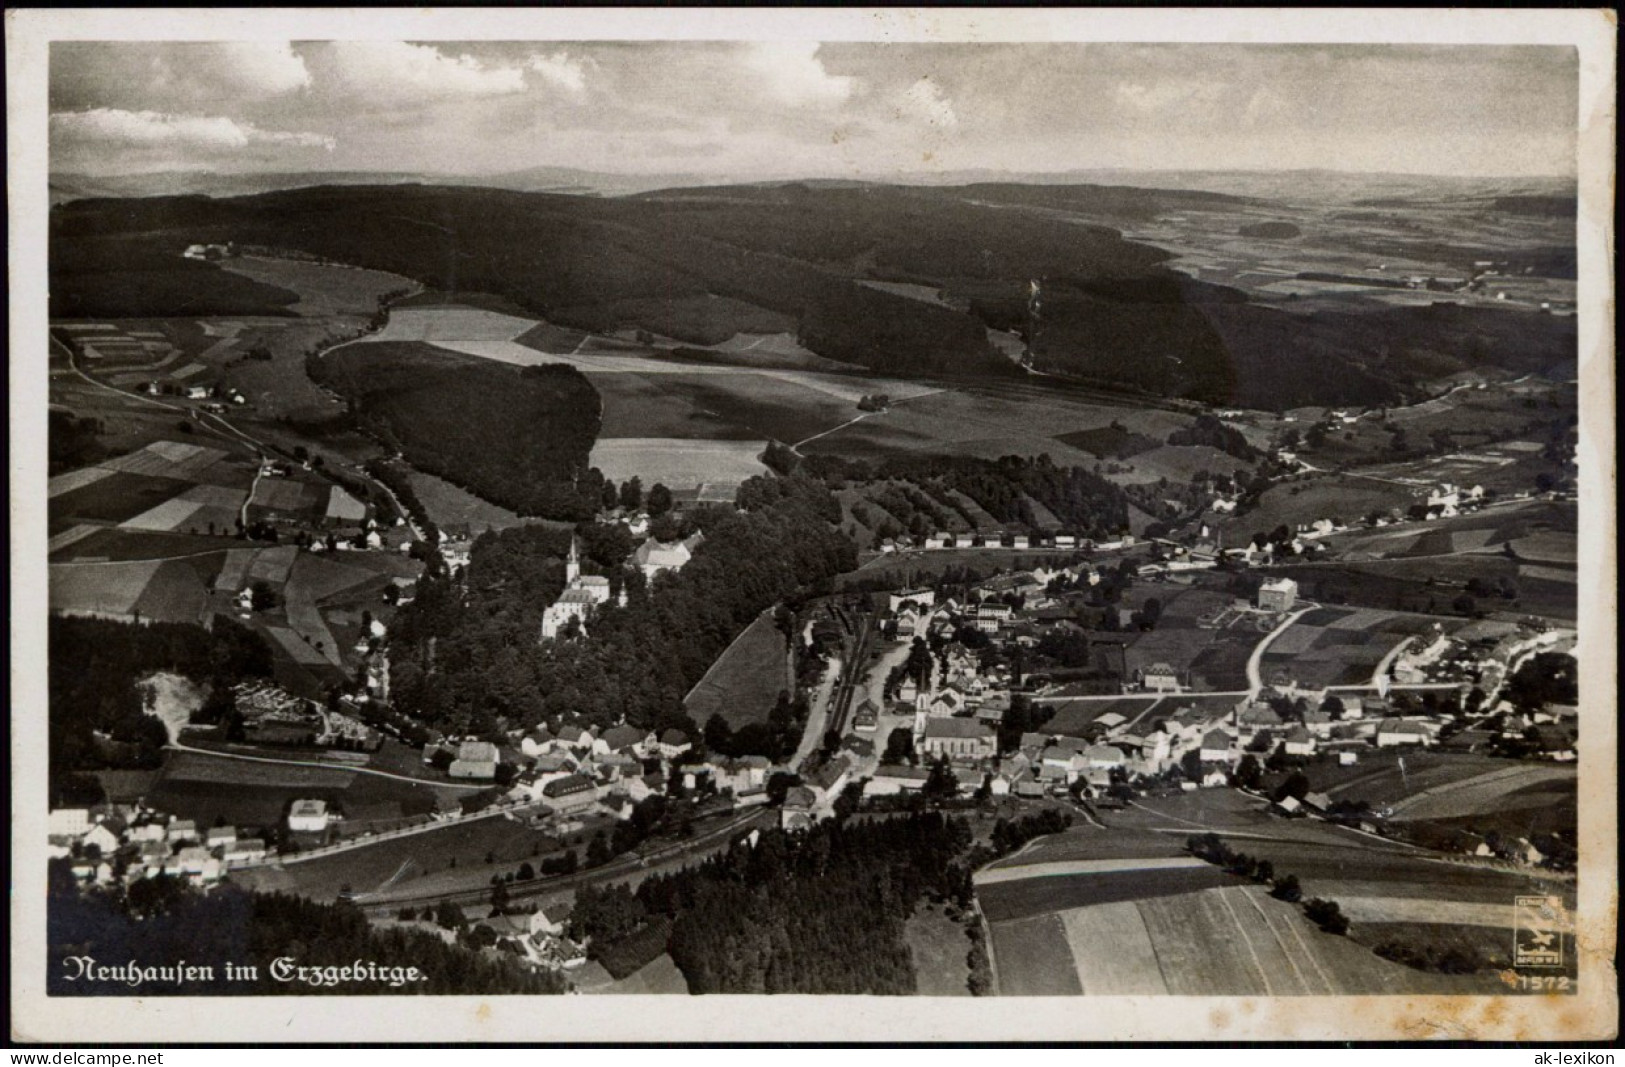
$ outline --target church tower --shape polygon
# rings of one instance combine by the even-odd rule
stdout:
[[[566,587],[573,587],[578,581],[580,577],[580,564],[576,537],[572,535],[569,553],[566,564]]]

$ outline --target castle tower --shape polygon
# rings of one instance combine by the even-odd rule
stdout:
[[[572,534],[569,553],[566,564],[566,586],[573,586],[580,579],[580,564],[578,551],[577,538]]]

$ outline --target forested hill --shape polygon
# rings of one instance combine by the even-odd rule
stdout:
[[[589,620],[587,637],[539,642],[541,614],[563,587],[563,559],[570,532],[523,526],[482,537],[475,545],[467,578],[469,597],[445,576],[426,578],[392,624],[392,682],[397,706],[445,732],[492,734],[507,728],[524,728],[568,714],[605,726],[624,721],[641,729],[677,725],[694,730],[682,712],[682,699],[731,641],[764,609],[795,594],[819,588],[856,563],[854,546],[838,531],[839,505],[822,483],[802,476],[754,478],[740,487],[739,509],[699,509],[695,514],[706,535],[688,565],[645,586],[639,572],[622,569],[631,541],[606,527],[582,527],[588,569],[609,574],[613,588],[627,582],[628,606],[605,605]]]
[[[58,318],[285,313],[293,295],[179,256],[194,242],[281,247],[411,277],[438,291],[493,294],[555,323],[592,331],[635,327],[691,344],[717,344],[738,333],[793,329],[805,347],[822,356],[890,375],[947,379],[1016,375],[1021,369],[990,345],[987,329],[1031,333],[1031,283],[1042,282],[1041,321],[1031,344],[1035,368],[1109,388],[1255,407],[1393,403],[1433,365],[1527,369],[1573,357],[1573,323],[1474,309],[1455,318],[1426,309],[1380,309],[1348,315],[1297,315],[1254,304],[1236,290],[1191,279],[1167,267],[1169,252],[1124,238],[1111,227],[1173,209],[1221,209],[1232,202],[1215,194],[1076,186],[977,185],[954,187],[782,185],[664,191],[630,198],[596,198],[463,187],[410,185],[316,187],[219,200],[197,197],[75,201],[52,209],[51,313]]]

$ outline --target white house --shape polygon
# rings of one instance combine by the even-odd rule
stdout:
[[[895,613],[902,611],[905,605],[912,604],[917,608],[928,611],[935,606],[936,593],[933,589],[927,588],[898,591],[888,595],[888,609]]]
[[[120,837],[104,824],[98,824],[85,833],[81,839],[81,844],[86,847],[95,846],[102,856],[109,856],[120,847]]]
[[[330,814],[325,801],[318,799],[301,799],[293,802],[288,815],[288,827],[291,832],[308,833],[324,833],[329,824]]]
[[[1142,683],[1146,689],[1157,692],[1180,692],[1181,686],[1177,670],[1167,663],[1159,661],[1146,668],[1142,675]]]
[[[1089,769],[1103,769],[1108,770],[1123,766],[1125,760],[1123,752],[1117,747],[1110,745],[1095,745],[1088,748],[1084,754]]]
[[[1203,762],[1229,762],[1233,740],[1232,735],[1222,730],[1212,730],[1203,736],[1198,758]]]
[[[1283,743],[1286,756],[1310,756],[1314,754],[1316,747],[1316,739],[1306,726],[1299,724],[1293,726],[1285,735]]]
[[[50,838],[78,839],[88,832],[92,825],[89,810],[81,808],[62,808],[49,811],[47,831]]]
[[[1281,578],[1273,580],[1267,580],[1261,585],[1258,595],[1258,608],[1269,611],[1291,611],[1298,597],[1299,588],[1297,582],[1289,578]]]
[[[499,757],[496,745],[490,742],[469,740],[461,743],[456,757],[451,764],[448,772],[451,777],[463,779],[489,779],[494,778]]]

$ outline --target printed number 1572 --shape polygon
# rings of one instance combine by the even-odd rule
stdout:
[[[1518,988],[1525,991],[1538,992],[1558,992],[1565,993],[1571,990],[1572,982],[1571,978],[1560,976],[1534,976],[1519,974],[1517,978]]]

